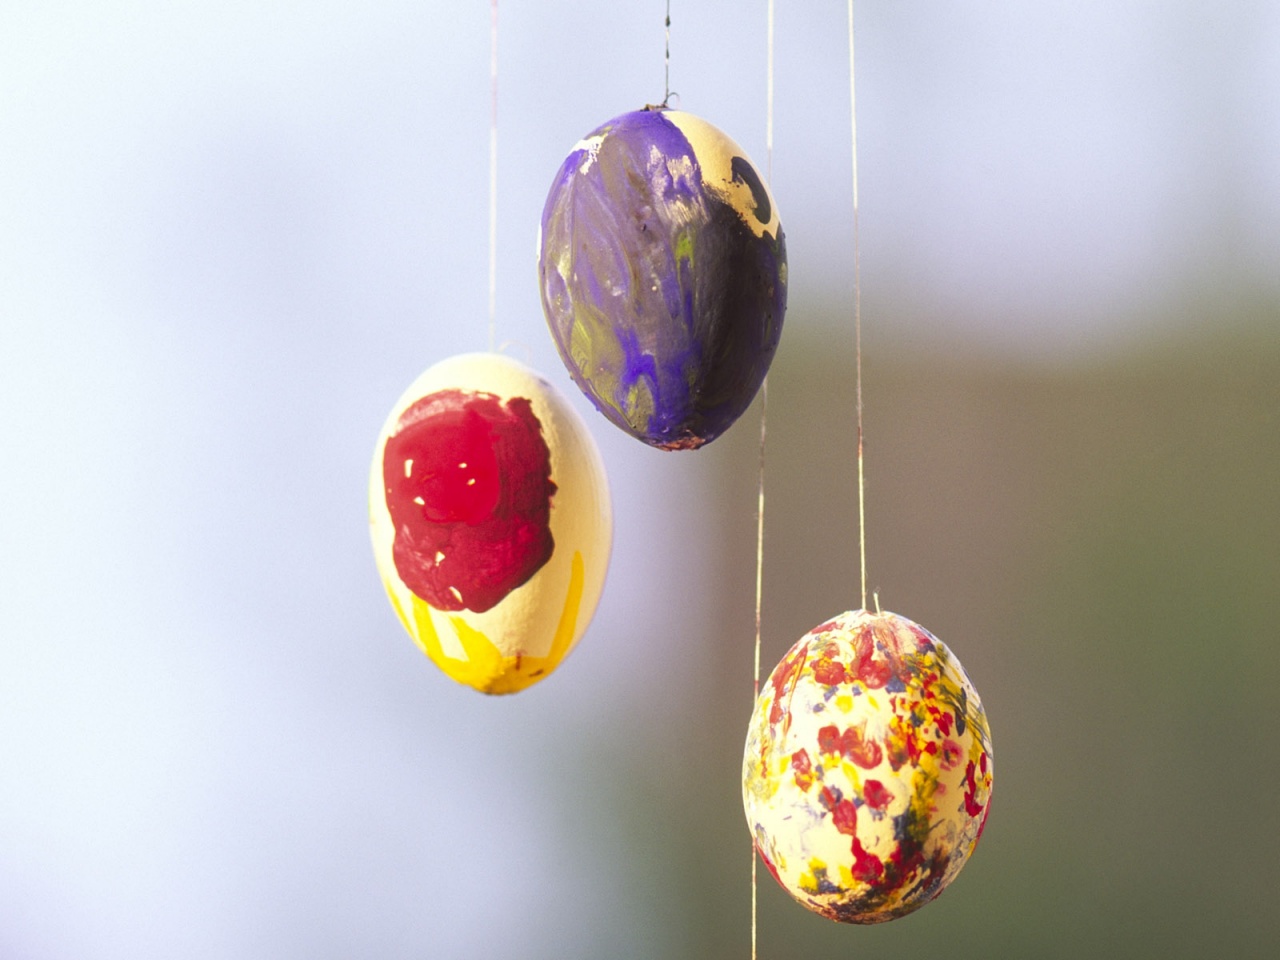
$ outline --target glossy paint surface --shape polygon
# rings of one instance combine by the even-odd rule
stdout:
[[[555,547],[548,523],[556,486],[550,479],[550,454],[528,398],[518,397],[505,401],[488,392],[446,389],[416,400],[400,417],[383,453],[383,478],[386,502],[395,531],[393,554],[398,575],[414,594],[442,610],[488,610],[529,579],[551,556]]]
[[[743,763],[744,810],[759,854],[774,877],[802,905],[832,920],[854,923],[877,923],[906,915],[936,897],[955,878],[974,849],[985,823],[992,789],[993,767],[989,729],[981,701],[956,657],[923,627],[893,613],[872,614],[862,610],[846,613],[813,629],[796,643],[775,668],[761,692],[750,722]]]
[[[539,277],[544,311],[552,336],[573,379],[606,417],[639,440],[664,449],[693,449],[719,436],[751,404],[779,343],[786,306],[787,276],[785,242],[775,204],[764,181],[739,146],[711,124],[681,111],[644,110],[618,116],[577,143],[557,173],[544,207],[539,242]]]

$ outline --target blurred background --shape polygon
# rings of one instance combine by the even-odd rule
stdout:
[[[497,336],[571,396],[597,436],[610,473],[617,520],[610,580],[587,638],[555,676],[516,697],[489,699],[443,678],[403,633],[381,591],[368,544],[365,482],[383,417],[422,367],[488,343],[488,3],[6,0],[0,27],[0,958],[730,958],[750,956],[750,849],[740,801],[740,762],[751,691],[759,403],[725,436],[699,453],[661,454],[617,432],[574,390],[544,329],[534,277],[534,241],[546,188],[573,142],[612,116],[663,99],[664,2],[501,2]],[[1280,651],[1280,7],[1268,0],[1006,3],[859,3],[857,65],[870,581],[884,606],[920,622],[953,647],[984,699],[992,726],[997,784],[986,834],[963,874],[934,905],[882,928],[842,927],[807,913],[761,872],[760,957],[872,955],[873,951],[968,957],[1274,957],[1280,949],[1276,675]],[[769,385],[763,672],[808,628],[859,603],[854,455],[850,126],[844,3],[778,4],[773,184],[790,248],[790,310]],[[681,106],[719,125],[765,166],[765,0],[672,0],[670,84]]]

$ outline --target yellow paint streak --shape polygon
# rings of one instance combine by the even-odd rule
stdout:
[[[488,694],[512,693],[527,688],[553,671],[567,654],[574,640],[585,581],[584,562],[580,551],[574,551],[571,562],[571,575],[564,606],[548,654],[540,657],[522,655],[504,656],[497,646],[482,632],[474,628],[461,616],[450,616],[449,621],[465,653],[462,659],[445,655],[432,615],[432,608],[417,596],[413,597],[413,626],[409,624],[393,594],[393,605],[411,634],[431,660],[451,679]]]
[[[461,617],[455,615],[448,618],[463,648],[464,660],[449,660],[449,667],[441,666],[452,678],[484,692],[492,692],[493,684],[497,682],[505,671],[508,660],[485,634],[474,628]]]
[[[850,761],[842,758],[840,762],[840,768],[841,772],[849,783],[854,793],[860,795],[863,789],[862,776],[861,771]]]
[[[805,892],[816,896],[819,892],[819,883],[817,878],[819,874],[825,875],[827,864],[819,858],[813,857],[809,861],[807,870],[801,874],[798,883],[799,887]]]
[[[838,865],[838,869],[840,880],[840,884],[846,891],[854,888],[856,882],[848,865],[842,863]]]
[[[835,697],[835,702],[838,709],[845,713],[849,713],[853,707],[853,697],[848,694],[842,694]]]
[[[674,256],[677,262],[687,262],[692,264],[694,253],[694,238],[692,232],[687,230],[681,230],[674,248]]]
[[[628,390],[624,403],[623,413],[629,423],[638,430],[646,430],[655,408],[654,395],[651,382],[648,377],[640,376]]]

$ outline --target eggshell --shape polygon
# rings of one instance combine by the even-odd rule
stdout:
[[[611,503],[602,459],[584,421],[553,386],[521,363],[497,353],[456,355],[431,367],[412,384],[392,409],[376,445],[370,477],[370,526],[377,568],[398,617],[426,654],[452,679],[486,693],[511,693],[528,687],[552,672],[581,638],[596,608],[604,583],[612,539]]]
[[[747,821],[762,859],[779,883],[802,905],[833,920],[866,924],[890,920],[914,911],[938,895],[959,874],[983,831],[991,793],[993,768],[988,722],[980,700],[955,655],[924,628],[894,613],[847,612],[813,629],[796,643],[775,668],[759,696],[750,721],[743,763],[743,798]]]
[[[770,190],[741,147],[712,124],[686,112],[655,109],[624,114],[603,125],[576,144],[558,171],[547,198],[541,223],[538,266],[543,308],[552,336],[574,381],[607,418],[634,437],[663,449],[694,449],[722,434],[752,402],[776,351],[785,315],[787,282],[785,239]]]

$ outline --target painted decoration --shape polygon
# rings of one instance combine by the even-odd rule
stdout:
[[[452,679],[487,693],[510,693],[526,688],[552,672],[584,634],[603,588],[612,539],[611,503],[601,456],[583,420],[552,385],[519,362],[498,354],[466,354],[447,359],[424,372],[396,403],[378,439],[370,479],[370,524],[377,567],[392,604],[404,627],[429,657]]]
[[[955,655],[924,628],[894,613],[847,612],[813,629],[796,643],[775,668],[757,700],[748,731],[743,764],[743,798],[747,820],[761,858],[779,883],[802,905],[833,920],[867,925],[905,916],[936,897],[959,874],[983,831],[991,795],[993,766],[988,722],[980,700]]]
[[[610,421],[644,442],[668,450],[696,448],[718,437],[749,407],[768,370],[780,339],[786,306],[787,270],[784,235],[770,190],[742,149],[720,130],[690,113],[655,108],[623,114],[595,130],[574,147],[557,173],[544,207],[539,240],[539,275],[543,307],[552,336],[574,381]]]

